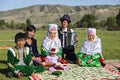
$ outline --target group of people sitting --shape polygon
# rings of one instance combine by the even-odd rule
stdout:
[[[37,46],[37,41],[34,37],[36,30],[35,26],[31,25],[28,25],[26,29],[25,33],[20,32],[15,35],[15,42],[16,46],[12,48],[8,49],[7,53],[8,63],[8,68],[10,72],[7,74],[10,76],[22,77],[24,75],[30,76],[34,76],[34,73],[38,72],[42,72],[46,69],[48,69],[52,66],[54,66],[58,64],[59,63],[65,64],[70,61],[81,66],[92,67],[90,66],[100,67],[102,66],[103,60],[102,52],[101,41],[96,34],[96,29],[94,28],[88,28],[87,31],[87,36],[83,44],[80,52],[76,53],[75,52],[75,43],[78,43],[79,39],[78,40],[78,35],[75,34],[73,38],[73,44],[72,42],[69,46],[68,41],[69,41],[68,36],[71,36],[66,33],[72,33],[70,34],[74,33],[73,29],[69,29],[68,26],[70,24],[71,20],[69,16],[70,15],[65,14],[60,20],[62,25],[60,29],[58,31],[58,25],[54,24],[49,24],[48,26],[48,30],[41,46],[41,55],[38,51]],[[42,35],[41,33],[40,35]],[[73,37],[69,37],[71,38]]]

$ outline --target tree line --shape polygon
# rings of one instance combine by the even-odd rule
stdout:
[[[120,30],[120,9],[118,13],[115,17],[110,16],[112,17],[108,17],[106,21],[105,20],[99,21],[97,21],[95,15],[93,14],[87,14],[82,17],[82,19],[74,23],[72,23],[71,22],[70,27],[75,28],[85,28],[94,27],[100,29],[105,29],[110,31],[115,30]],[[13,20],[12,19],[10,23],[6,22],[4,22],[6,21],[2,19],[1,21],[0,19],[0,29],[23,29],[23,30],[28,26],[26,25],[30,25],[31,24],[31,20],[29,19],[27,19],[25,23],[17,23]],[[44,25],[40,28],[45,28],[48,26],[44,26]]]
[[[93,27],[97,28],[101,29],[99,28],[105,29],[110,31],[115,30],[120,30],[120,9],[119,12],[116,16],[117,17],[108,17],[106,21],[104,20],[98,22],[97,20],[96,22],[96,18],[95,15],[91,14],[88,14],[84,15],[82,19],[78,21],[74,24],[75,26],[76,24],[77,28],[84,28]]]
[[[26,23],[17,23],[13,20],[12,19],[10,23],[6,22],[4,22],[6,21],[2,19],[1,21],[0,19],[0,29],[24,29],[22,30],[26,29],[27,25],[30,25],[31,24],[31,20],[29,19],[26,20]]]

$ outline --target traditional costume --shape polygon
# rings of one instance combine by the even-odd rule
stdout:
[[[75,62],[77,58],[75,52],[75,43],[76,45],[75,37],[77,37],[77,34],[72,30],[74,29],[70,29],[67,27],[63,28],[63,26],[58,30],[58,34],[60,41],[61,39],[62,51],[63,51],[62,58],[68,60]],[[70,15],[65,14],[61,19],[60,17],[60,21],[63,22],[65,20],[67,20],[69,24],[71,21],[71,20],[69,16]]]
[[[102,50],[101,43],[101,39],[96,36],[96,29],[94,28],[88,28],[88,32],[87,30],[88,33],[86,34],[90,35],[94,35],[95,37],[96,38],[92,41],[89,41],[87,37],[83,44],[81,50],[77,55],[77,57],[81,59],[80,65],[83,66],[101,66],[101,62],[103,61]],[[92,62],[88,63],[87,62],[88,60],[92,60]]]
[[[17,75],[19,73],[17,72],[22,72],[23,74],[30,75],[34,72],[43,72],[44,71],[44,67],[40,66],[33,66],[32,61],[31,62],[32,58],[31,53],[28,47],[20,48],[19,49],[16,45],[16,47],[8,49],[7,55],[8,59],[8,67],[9,71],[13,73],[13,75]]]
[[[62,56],[62,52],[61,43],[58,37],[57,27],[59,27],[55,24],[49,24],[48,27],[48,31],[44,40],[43,41],[41,51],[42,55],[47,56],[49,55],[49,50],[54,47],[58,49],[57,56],[60,57]],[[56,32],[56,36],[55,39],[50,39],[50,31],[55,31]]]

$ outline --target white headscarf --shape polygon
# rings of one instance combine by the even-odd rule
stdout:
[[[56,33],[56,37],[54,38],[58,38],[58,32],[57,28],[58,30],[58,25],[56,24],[48,24],[48,31],[46,35],[46,37],[50,38],[49,37],[50,34],[48,33],[51,31],[55,31]]]
[[[97,38],[96,31],[96,29],[94,28],[88,28],[87,31],[87,36],[90,35],[94,35],[95,37],[96,38]],[[88,38],[89,37],[85,38],[88,39]]]
[[[48,24],[48,31],[56,31],[57,32],[58,25],[54,24]]]
[[[89,35],[95,35],[96,37],[94,40],[94,41],[91,42],[87,39],[85,40],[82,46],[81,51],[82,52],[88,55],[91,55],[92,56],[97,53],[100,53],[102,57],[102,50],[101,43],[101,39],[99,38],[96,36],[96,30],[95,28],[88,28],[87,33]]]
[[[48,53],[50,49],[53,48],[57,48],[59,50],[60,47],[61,49],[61,43],[58,37],[58,31],[57,30],[58,26],[55,24],[49,24],[48,27],[48,31],[44,40],[43,41],[42,46],[47,49]],[[48,32],[52,30],[52,31],[56,31],[56,36],[54,40],[51,40],[49,37],[50,33]]]

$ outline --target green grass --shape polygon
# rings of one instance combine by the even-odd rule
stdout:
[[[98,33],[97,34],[101,39],[102,43],[102,47],[103,55],[105,60],[114,59],[120,59],[120,31],[105,31],[100,30],[96,32]],[[14,44],[15,46],[14,41],[8,41],[10,40],[14,40],[14,37],[17,32],[24,32],[21,30],[1,30],[0,33],[0,46],[5,45],[9,45],[14,46]],[[13,79],[7,78],[5,74],[6,74],[8,70],[7,69],[7,64],[6,66],[7,61],[7,57],[6,55],[7,49],[0,49],[0,80],[17,80],[17,78],[11,78]],[[86,37],[86,31],[84,30],[75,30],[76,33],[77,31],[79,38],[79,42],[76,49],[76,53],[80,51],[81,47],[81,46],[83,42]],[[39,53],[40,51],[41,44],[46,34],[46,30],[40,30],[36,32],[35,37],[37,40],[37,42]],[[28,78],[27,77],[23,77],[22,80],[28,80]]]

